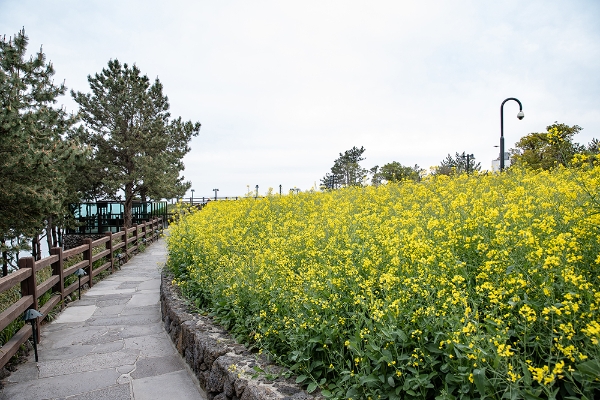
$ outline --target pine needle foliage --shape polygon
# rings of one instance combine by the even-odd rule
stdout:
[[[66,136],[74,131],[75,117],[66,113],[63,109],[54,107],[57,98],[66,92],[65,84],[56,85],[53,80],[54,68],[41,50],[27,60],[26,55],[28,39],[23,28],[13,37],[0,39],[0,172],[2,179],[0,186],[0,244],[3,255],[3,267],[5,275],[14,255],[24,248],[26,239],[37,235],[45,225],[47,220],[63,218],[66,212],[66,199],[72,195],[67,180],[84,159],[85,151],[75,140],[67,140]]]
[[[80,115],[87,128],[80,137],[93,148],[93,173],[90,177],[107,197],[118,199],[123,193],[125,202],[124,213],[125,225],[129,227],[132,223],[132,205],[135,197],[140,197],[144,202],[148,197],[154,199],[169,198],[183,195],[190,186],[179,174],[184,168],[182,161],[183,156],[190,151],[189,141],[200,132],[200,123],[186,122],[179,118],[170,121],[169,104],[168,99],[163,93],[163,86],[157,77],[153,83],[146,75],[142,75],[140,69],[135,65],[121,64],[117,59],[108,61],[108,67],[93,76],[88,76],[91,93],[71,92],[74,99],[80,106]]]

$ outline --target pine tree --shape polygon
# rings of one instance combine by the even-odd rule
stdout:
[[[184,168],[182,161],[183,156],[190,151],[188,144],[192,137],[199,133],[201,123],[183,122],[180,118],[170,121],[168,98],[163,95],[163,87],[158,78],[152,84],[146,75],[142,75],[138,67],[134,65],[122,64],[117,60],[109,60],[108,67],[93,76],[87,76],[92,93],[70,92],[80,107],[80,115],[88,129],[78,137],[93,148],[93,171],[90,175],[89,180],[93,186],[111,198],[119,198],[124,192],[124,223],[128,228],[132,223],[132,202],[137,195],[156,199],[182,196],[191,185],[178,175]]]
[[[471,154],[467,155],[464,151],[461,155],[457,151],[454,157],[449,154],[447,156],[444,160],[441,161],[434,174],[441,175],[451,175],[464,173],[468,173],[481,170],[481,163],[475,161],[475,157]]]
[[[334,165],[331,169],[331,173],[327,173],[321,180],[321,188],[336,188],[342,186],[361,186],[366,178],[368,173],[367,170],[360,166],[360,162],[365,159],[362,155],[365,151],[364,147],[358,148],[353,146],[353,148],[344,152],[339,154],[341,156],[334,161]]]
[[[72,130],[77,119],[63,111],[53,107],[57,97],[64,94],[66,90],[64,84],[56,86],[52,80],[54,73],[53,65],[47,62],[41,49],[35,56],[25,60],[28,39],[22,29],[12,38],[0,40],[0,173],[2,180],[0,187],[0,237],[3,259],[3,273],[6,274],[13,255],[26,246],[24,241],[38,235],[50,220],[63,218],[66,212],[66,198],[71,195],[69,187],[66,183],[81,161],[85,152],[75,141],[66,140],[65,136]]]

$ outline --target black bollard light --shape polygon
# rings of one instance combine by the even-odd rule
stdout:
[[[23,319],[27,322],[30,322],[32,326],[33,338],[33,344],[35,357],[35,361],[38,362],[37,341],[37,318],[43,316],[41,313],[34,309],[29,309],[25,311]]]
[[[77,276],[78,276],[79,282],[79,299],[81,299],[81,277],[87,275],[85,271],[84,270],[80,268],[73,273]]]

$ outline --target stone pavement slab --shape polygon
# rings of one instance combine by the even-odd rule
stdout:
[[[81,306],[69,307],[62,312],[56,319],[54,322],[55,323],[83,322],[90,318],[94,313],[98,307],[95,305],[88,305],[86,306]]]
[[[153,400],[162,399],[193,400],[198,399],[196,391],[188,384],[188,372],[183,370],[173,372],[156,376],[152,376],[133,380],[133,395],[136,400]]]
[[[159,297],[160,279],[160,270],[166,261],[167,252],[164,240],[161,239],[133,258],[118,271],[97,284],[83,294],[81,300],[72,303],[51,323],[42,327],[41,342],[38,348],[39,362],[35,363],[33,353],[28,361],[3,382],[5,386],[0,393],[0,400],[17,399],[29,400],[52,399],[85,400],[206,399],[206,395],[200,388],[196,379],[174,347],[161,322]]]

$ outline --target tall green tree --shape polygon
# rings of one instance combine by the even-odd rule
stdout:
[[[189,141],[200,132],[200,123],[185,122],[180,118],[170,120],[168,99],[163,93],[163,87],[158,78],[152,83],[135,65],[122,64],[117,60],[110,60],[107,67],[93,76],[87,76],[92,93],[70,92],[80,107],[80,115],[87,128],[80,138],[92,146],[94,167],[90,179],[91,184],[112,199],[124,197],[124,222],[127,227],[132,226],[132,207],[135,196],[157,199],[184,195],[191,184],[184,181],[180,174],[184,167],[181,158],[190,151]]]
[[[416,181],[420,181],[423,170],[416,164],[412,167],[403,165],[398,162],[394,161],[384,165],[380,168],[377,166],[371,169],[372,174],[371,184],[377,185],[390,182],[399,182],[409,180]]]
[[[448,154],[446,158],[440,162],[440,165],[436,169],[434,173],[437,175],[452,175],[464,173],[468,173],[481,170],[481,163],[476,161],[475,157],[472,155],[468,155],[464,152],[461,154],[456,151],[455,156]]]
[[[0,245],[2,249],[3,274],[7,273],[15,254],[26,247],[26,240],[37,236],[47,224],[64,217],[67,212],[65,205],[67,198],[72,195],[67,181],[82,161],[85,151],[76,141],[65,139],[66,135],[73,132],[76,118],[67,114],[63,109],[54,107],[57,98],[66,92],[65,85],[55,85],[52,79],[55,71],[41,50],[34,56],[26,58],[28,39],[23,29],[14,37],[2,38],[0,42],[0,173],[2,180],[0,187]]]
[[[359,164],[362,161],[366,159],[362,156],[365,151],[364,147],[359,148],[355,147],[351,149],[339,154],[339,158],[335,160],[330,173],[327,173],[321,180],[321,188],[335,188],[343,186],[361,186],[366,178],[368,173],[368,171]]]
[[[576,125],[570,126],[560,123],[555,123],[546,127],[546,132],[536,133],[531,133],[523,137],[516,143],[515,148],[510,150],[511,156],[511,165],[524,165],[530,168],[548,170],[560,165],[566,166],[570,164],[575,154],[582,152],[586,149],[573,141],[575,135],[580,132],[582,128]]]

